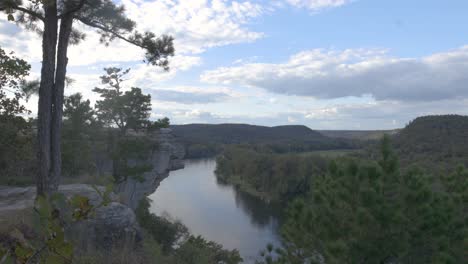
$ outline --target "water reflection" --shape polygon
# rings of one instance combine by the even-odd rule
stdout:
[[[280,206],[276,204],[268,204],[261,200],[247,193],[240,191],[236,189],[234,193],[236,205],[240,208],[251,217],[251,223],[259,228],[263,228],[273,223],[276,226],[278,226],[278,219],[280,219]]]
[[[179,220],[187,226],[194,235],[201,235],[210,240],[215,241],[230,249],[238,248],[246,263],[252,263],[257,256],[260,250],[264,249],[267,243],[279,244],[277,234],[279,210],[278,206],[266,203],[248,194],[237,191],[234,187],[217,182],[214,172],[216,164],[214,160],[200,160],[198,161],[187,161],[185,169],[173,172],[150,197],[153,201],[151,211],[157,214],[168,213],[171,217]]]

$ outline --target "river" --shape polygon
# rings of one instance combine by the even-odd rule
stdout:
[[[150,210],[157,215],[167,214],[173,219],[177,219],[187,226],[193,235],[200,235],[209,240],[215,241],[228,249],[238,249],[245,263],[253,263],[255,259],[259,257],[259,252],[265,248],[268,243],[279,244],[278,227],[279,209],[247,194],[238,191],[233,187],[218,182],[215,175],[216,162],[213,158],[206,160],[186,160],[184,169],[171,172],[169,177],[163,181],[155,193],[149,196],[152,201]]]

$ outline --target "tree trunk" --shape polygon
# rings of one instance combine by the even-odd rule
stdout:
[[[70,35],[71,33],[73,21],[73,17],[71,14],[62,18],[60,26],[57,53],[57,65],[55,79],[55,84],[53,96],[52,121],[51,128],[51,166],[50,181],[52,190],[57,190],[59,183],[60,183],[62,162],[61,157],[61,133],[62,127],[63,105],[66,71],[68,60],[67,55]]]
[[[38,195],[50,194],[57,190],[57,184],[51,180],[50,176],[51,162],[51,140],[52,104],[54,85],[57,36],[58,21],[57,16],[57,7],[54,0],[53,3],[44,4],[44,27],[42,48],[43,50],[43,57],[41,73],[41,79],[39,93],[38,118],[38,159],[37,192]]]

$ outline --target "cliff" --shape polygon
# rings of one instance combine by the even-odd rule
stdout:
[[[183,168],[184,148],[177,141],[170,129],[162,129],[145,136],[152,142],[147,142],[158,147],[153,148],[146,154],[144,159],[129,161],[136,164],[141,163],[150,164],[152,169],[137,179],[130,177],[125,181],[115,186],[114,193],[110,195],[112,201],[109,205],[97,208],[93,217],[85,221],[77,223],[67,233],[83,250],[97,248],[109,249],[121,244],[134,245],[140,238],[138,225],[134,211],[141,199],[155,191],[162,180],[168,177],[170,171]],[[36,187],[18,187],[0,186],[0,224],[4,216],[13,215],[18,212],[32,208],[36,194]],[[96,206],[101,203],[102,198],[92,186],[83,184],[60,185],[59,191],[69,197],[76,195],[85,196],[89,198],[91,204]],[[108,174],[113,162],[109,157],[100,156],[106,165]],[[103,191],[105,187],[97,187]],[[137,132],[131,136],[138,136]]]
[[[120,197],[121,201],[133,209],[136,209],[140,200],[146,196],[154,192],[163,180],[168,176],[170,171],[177,170],[184,167],[183,160],[185,154],[184,147],[178,142],[173,134],[171,129],[165,128],[151,134],[150,139],[154,141],[158,147],[150,151],[147,155],[147,159],[129,161],[134,164],[150,164],[152,167],[151,171],[144,173],[141,178],[136,179],[130,177],[125,181],[117,186],[115,190]]]

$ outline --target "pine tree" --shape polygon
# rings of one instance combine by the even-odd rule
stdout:
[[[92,91],[99,93],[102,99],[96,102],[96,108],[98,117],[103,123],[117,126],[120,130],[123,136],[128,128],[136,130],[145,127],[149,124],[149,119],[151,108],[151,96],[142,94],[141,88],[133,87],[128,91],[123,92],[122,81],[123,83],[125,75],[129,73],[130,69],[124,70],[120,68],[110,67],[112,68],[105,68],[106,74],[100,77],[103,84],[107,85],[107,88],[96,88]]]
[[[149,32],[142,33],[135,30],[136,26],[135,22],[126,17],[123,6],[119,6],[110,0],[1,0],[0,5],[0,10],[6,13],[8,20],[20,23],[27,29],[39,32],[42,36],[42,64],[39,94],[38,121],[38,159],[39,171],[37,177],[37,185],[38,195],[53,193],[57,191],[61,175],[61,157],[60,140],[61,136],[65,80],[68,61],[67,54],[69,44],[74,44],[84,39],[84,33],[80,32],[73,27],[75,21],[97,30],[101,36],[101,41],[108,46],[112,40],[119,39],[145,50],[145,62],[168,70],[168,57],[174,55],[173,38],[169,36],[156,37],[155,33]]]

